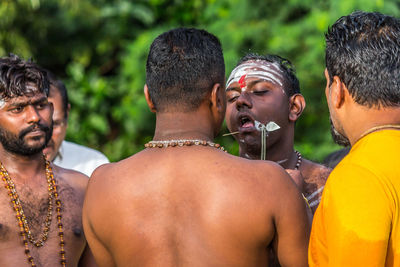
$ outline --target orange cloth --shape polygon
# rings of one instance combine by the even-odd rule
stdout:
[[[400,267],[400,131],[394,130],[382,130],[366,135],[354,145],[349,153],[332,172],[328,178],[322,197],[321,202],[314,216],[309,247],[309,266],[346,266],[353,267],[392,266]]]

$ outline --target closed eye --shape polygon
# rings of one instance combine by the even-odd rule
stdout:
[[[253,91],[253,94],[258,95],[263,95],[269,92],[269,90],[260,90],[258,91]]]
[[[237,99],[240,95],[240,93],[234,90],[229,90],[226,95],[227,101],[231,103],[237,100]]]
[[[234,96],[227,99],[228,102],[233,102],[237,100],[238,96]]]

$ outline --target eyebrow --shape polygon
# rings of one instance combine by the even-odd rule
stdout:
[[[15,102],[10,104],[9,107],[19,107],[29,105],[35,105],[39,103],[45,102],[47,99],[48,98],[44,96],[40,98],[32,101],[31,100],[25,101]]]
[[[239,86],[237,87],[228,87],[226,90],[226,92],[231,91],[235,91],[240,88]]]
[[[258,83],[263,82],[270,82],[270,83],[272,82],[265,80],[267,79],[257,79],[259,80],[255,80],[249,83],[248,86],[248,87],[252,87]]]

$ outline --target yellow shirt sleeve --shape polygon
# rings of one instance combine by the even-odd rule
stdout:
[[[363,167],[353,164],[347,164],[336,168],[328,179],[319,208],[318,208],[314,218],[312,231],[310,240],[309,255],[310,266],[384,266],[386,257],[388,240],[390,236],[391,226],[391,200],[390,190],[384,181]]]

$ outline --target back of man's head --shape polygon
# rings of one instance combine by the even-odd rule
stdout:
[[[269,54],[265,55],[261,55],[254,53],[249,53],[242,57],[239,61],[237,65],[238,66],[248,61],[263,61],[271,63],[275,63],[279,65],[285,79],[285,84],[284,88],[283,88],[289,97],[295,94],[300,94],[300,88],[299,81],[297,77],[294,65],[287,59],[277,55],[271,55]]]
[[[400,105],[400,20],[393,17],[374,12],[372,13],[358,11],[346,16],[342,17],[335,22],[325,35],[326,39],[326,65],[331,83],[334,76],[338,76],[342,82],[346,85],[350,94],[358,104],[370,107],[391,107]]]
[[[3,99],[7,99],[20,96],[30,95],[35,93],[31,87],[27,87],[26,85],[31,84],[35,85],[37,92],[44,93],[47,97],[49,93],[49,82],[46,74],[43,69],[31,61],[26,61],[22,59],[15,55],[12,54],[8,57],[4,57],[0,58],[0,97]]]
[[[219,83],[224,87],[225,67],[221,45],[217,37],[205,31],[191,28],[178,28],[164,33],[158,36],[153,42],[147,59],[146,70],[146,83],[149,89],[149,93],[157,112],[163,112],[180,111],[184,112],[196,110],[205,99],[210,92],[214,84]]]

